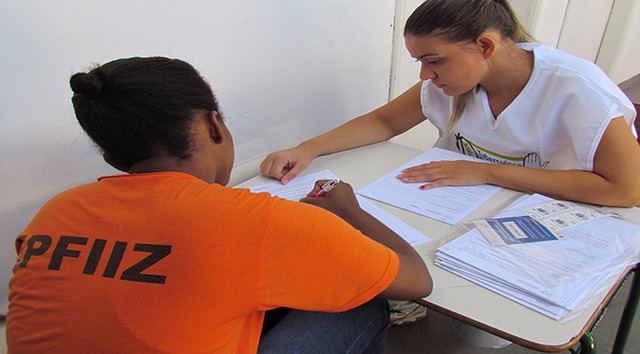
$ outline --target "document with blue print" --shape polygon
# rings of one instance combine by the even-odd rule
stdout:
[[[274,182],[252,187],[249,188],[253,192],[267,192],[275,196],[294,201],[298,201],[303,198],[313,189],[314,183],[318,180],[340,179],[328,169],[323,171],[296,177],[284,186],[279,182]],[[395,232],[413,247],[430,241],[431,239],[417,230],[384,210],[370,201],[360,196],[355,195],[362,209],[369,213]]]
[[[439,148],[433,148],[391,172],[380,179],[357,191],[358,194],[407,210],[450,224],[456,224],[498,192],[502,187],[487,184],[472,186],[451,186],[435,188],[430,190],[420,190],[418,187],[426,183],[405,183],[395,178],[401,171],[406,168],[435,161],[463,160],[487,163],[476,158]]]
[[[606,216],[617,217],[605,209],[589,205],[559,200],[552,200],[519,210],[526,215],[518,215],[500,218],[493,218],[481,220],[474,220],[473,223],[492,245],[496,246],[564,239],[564,229],[582,224]]]
[[[478,230],[474,229],[438,248],[435,263],[440,267],[498,293],[556,320],[567,321],[578,315],[590,302],[612,286],[629,265],[640,261],[640,226],[615,218],[603,216],[563,229],[565,239],[545,242],[517,244],[501,247],[493,247]],[[522,216],[533,208],[539,208],[553,202],[550,198],[535,194],[518,201],[497,216],[504,217]]]
[[[495,246],[556,240],[563,238],[563,236],[555,234],[535,219],[527,215],[522,216],[517,216],[501,218],[494,218],[479,220],[474,220],[473,222],[477,228],[491,244]]]

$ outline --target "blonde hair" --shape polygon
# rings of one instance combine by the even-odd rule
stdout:
[[[452,42],[461,42],[474,41],[488,29],[496,29],[506,38],[511,38],[515,43],[533,41],[532,37],[521,24],[507,0],[426,0],[411,14],[405,25],[404,32],[405,36],[409,34],[418,37],[430,35],[436,35]],[[448,126],[449,131],[453,129],[461,117],[472,94],[472,90],[454,97],[452,111]]]

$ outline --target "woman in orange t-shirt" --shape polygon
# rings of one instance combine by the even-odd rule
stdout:
[[[350,185],[342,183],[325,195],[316,198],[317,185],[301,203],[227,187],[234,158],[233,142],[211,89],[194,68],[180,60],[154,57],[120,59],[72,76],[73,104],[79,124],[102,151],[105,161],[127,174],[102,177],[97,181],[65,191],[47,202],[16,240],[18,258],[10,284],[9,307],[6,332],[9,352],[110,352],[236,353],[275,352],[309,353],[316,352],[382,352],[389,317],[386,299],[410,300],[429,295],[432,286],[430,275],[421,258],[405,241],[359,207]]]

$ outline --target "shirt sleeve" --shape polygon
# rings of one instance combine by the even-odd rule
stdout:
[[[258,301],[261,311],[277,307],[286,307],[306,310],[336,312],[347,310],[365,303],[385,289],[394,280],[400,265],[396,254],[385,246],[367,237],[333,214],[321,208],[307,204],[276,199],[271,221],[263,246],[259,272]]]

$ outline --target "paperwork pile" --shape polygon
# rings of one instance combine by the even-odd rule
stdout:
[[[627,266],[640,261],[640,226],[610,217],[604,217],[562,230],[566,238],[560,240],[499,246],[492,246],[477,229],[472,229],[460,237],[440,247],[436,255],[435,263],[439,266],[556,320],[568,321],[574,317],[602,292],[608,290],[622,274]],[[501,213],[498,217],[522,215],[521,208],[546,202],[552,199],[538,195],[533,195],[519,201]]]

